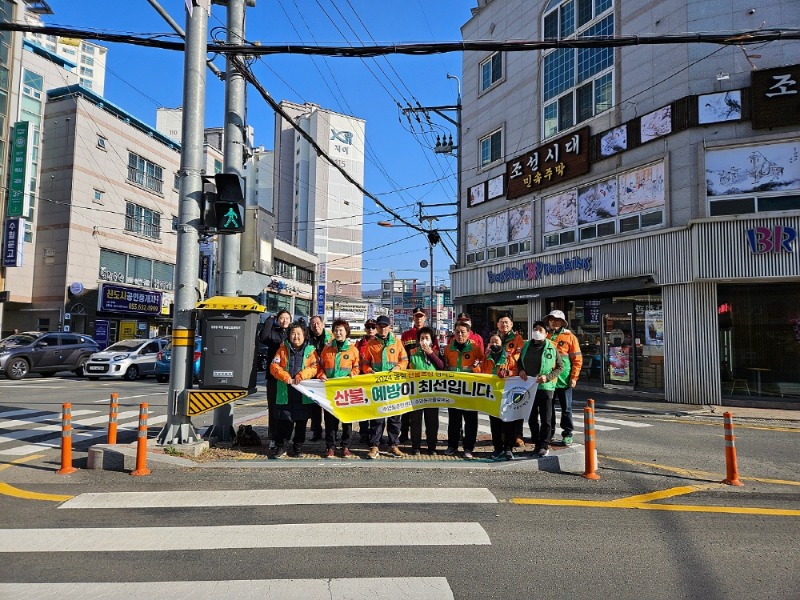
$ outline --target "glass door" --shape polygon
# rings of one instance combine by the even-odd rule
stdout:
[[[635,360],[636,356],[633,350],[634,330],[634,319],[633,312],[604,312],[601,317],[602,327],[603,361],[603,383],[607,385],[633,388],[635,380]]]

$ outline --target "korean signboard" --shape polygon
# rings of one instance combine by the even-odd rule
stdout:
[[[584,174],[589,171],[589,128],[585,127],[575,132],[552,141],[506,163],[507,192],[506,197],[510,200]]]
[[[27,121],[15,122],[12,133],[11,164],[11,170],[7,208],[7,216],[16,217],[24,214],[27,179],[26,174],[28,170],[29,125]]]
[[[101,284],[98,305],[98,311],[132,313],[158,316],[161,312],[162,304],[162,293],[158,292],[107,284]]]
[[[787,66],[753,71],[751,75],[751,108],[752,128],[759,129],[800,124],[800,65]]]
[[[22,224],[21,219],[17,218],[8,218],[5,222],[3,241],[3,267],[21,267],[23,264],[23,233],[20,229]]]

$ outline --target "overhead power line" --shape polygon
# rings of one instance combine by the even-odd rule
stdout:
[[[246,54],[252,56],[283,54],[314,55],[348,57],[372,57],[395,54],[412,55],[429,55],[453,52],[482,51],[524,52],[557,48],[614,47],[699,43],[739,46],[786,40],[800,40],[800,28],[765,29],[715,33],[702,32],[659,35],[589,36],[570,39],[520,40],[498,41],[470,41],[427,43],[394,44],[353,47],[349,46],[287,44],[267,45],[257,42],[247,45],[208,44],[207,52],[223,54]],[[125,43],[178,51],[183,51],[185,46],[182,41],[167,41],[178,36],[172,33],[157,33],[139,36],[128,33],[111,33],[56,26],[34,26],[23,23],[0,23],[0,31],[17,31],[109,42]]]

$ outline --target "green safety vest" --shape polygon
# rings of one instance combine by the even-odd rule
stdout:
[[[277,381],[276,394],[276,399],[275,401],[276,405],[284,405],[288,404],[288,384],[281,381]],[[315,351],[315,349],[312,345],[308,344],[304,347],[303,363],[304,365],[311,353]],[[302,404],[312,404],[314,401],[303,394],[302,399]],[[291,352],[291,347],[288,341],[284,342]]]
[[[545,339],[545,346],[542,352],[541,370],[537,375],[547,375],[555,368],[557,351],[553,343],[549,340]],[[524,358],[530,346],[531,340],[525,342],[521,351],[519,365],[520,370],[524,370]],[[547,390],[555,390],[557,379],[556,380],[538,384],[540,389]]]

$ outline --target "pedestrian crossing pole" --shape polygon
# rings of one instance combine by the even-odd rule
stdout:
[[[110,397],[109,419],[107,439],[107,444],[117,444],[117,430],[118,408],[118,393],[112,393]]]
[[[70,474],[76,472],[78,468],[74,468],[72,464],[72,436],[71,413],[71,403],[66,403],[62,405],[62,428],[61,451],[61,468],[55,472],[58,474]]]

